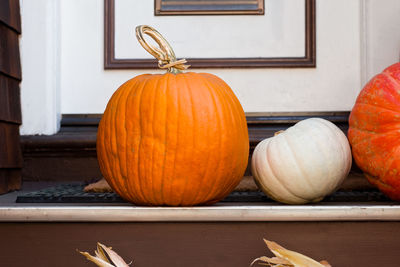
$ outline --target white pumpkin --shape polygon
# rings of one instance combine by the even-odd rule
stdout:
[[[352,161],[350,146],[346,137],[342,131],[334,124],[326,120],[318,118],[311,118],[299,122],[286,130],[270,138],[264,140],[257,145],[254,151],[252,158],[251,167],[253,176],[260,189],[271,198],[277,201],[289,204],[301,204],[321,201],[325,196],[334,192],[347,176],[350,170]]]

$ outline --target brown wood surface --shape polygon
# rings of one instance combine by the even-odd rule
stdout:
[[[21,117],[20,98],[20,94],[19,81],[16,80],[0,73],[0,121],[12,122],[13,123],[21,124]]]
[[[4,24],[0,22],[0,72],[11,77],[21,80],[20,56],[19,54],[18,33],[13,30]],[[0,5],[0,9],[2,8]]]
[[[21,149],[19,143],[19,125],[15,124],[7,123],[0,121],[0,168],[22,168],[22,158]]]
[[[311,68],[316,67],[316,21],[315,0],[305,0],[306,19],[305,24],[305,57],[299,57],[265,58],[187,58],[188,64],[195,68]],[[153,69],[158,67],[157,61],[150,59],[115,59],[115,0],[104,0],[104,69],[139,69],[148,68]]]
[[[98,241],[112,247],[128,262],[133,261],[133,267],[166,266],[170,267],[189,266],[208,267],[247,267],[254,258],[265,255],[272,256],[261,239],[266,238],[277,242],[289,249],[299,252],[319,260],[326,259],[335,267],[374,267],[378,266],[399,267],[400,222],[247,222],[243,223],[233,222],[214,223],[2,223],[0,227],[1,244],[1,266],[23,267],[28,266],[55,266],[59,267],[82,266],[95,266],[78,253],[76,249],[92,253]]]
[[[0,168],[0,194],[6,193],[10,191],[17,190],[21,188],[22,179],[21,176],[21,169],[10,169]]]
[[[0,194],[13,190],[19,189],[21,185],[21,178],[22,156],[20,145],[19,132],[19,124],[21,124],[21,118],[20,95],[19,82],[21,79],[21,72],[19,48],[19,34],[21,31],[19,0],[0,0]]]
[[[102,177],[96,156],[78,156],[70,154],[56,155],[46,154],[48,155],[36,156],[24,156],[24,159],[22,172],[23,180],[26,181],[83,181],[87,182],[93,181]]]
[[[19,0],[0,0],[0,21],[19,33],[21,32],[21,24],[20,15]]]

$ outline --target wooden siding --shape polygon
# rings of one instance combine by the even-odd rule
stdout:
[[[17,79],[11,78],[1,73],[0,74],[0,121],[2,121],[19,124],[21,123],[20,95],[19,82]]]
[[[17,0],[0,0],[0,21],[18,33],[21,33],[21,25],[20,12],[19,1]]]
[[[20,91],[19,84],[21,80],[21,72],[19,46],[19,35],[21,31],[21,26],[19,5],[19,1],[15,0],[1,0],[0,3],[0,194],[13,190],[19,189],[21,184],[21,178],[22,156],[20,147],[19,130],[19,126],[21,122]]]
[[[240,267],[249,266],[252,260],[261,256],[271,256],[262,239],[273,240],[288,248],[319,260],[327,259],[332,266],[345,267],[373,267],[377,266],[398,267],[398,249],[400,245],[400,222],[229,222],[167,223],[163,222],[145,223],[1,223],[0,235],[4,244],[2,248],[1,265],[17,267],[34,266],[55,266],[59,267],[82,266],[95,266],[76,251],[87,251],[92,254],[98,241],[112,247],[128,262],[133,261],[132,265],[136,267],[163,266],[208,267]]]

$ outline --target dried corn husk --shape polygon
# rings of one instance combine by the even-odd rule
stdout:
[[[129,266],[117,253],[113,251],[111,247],[108,247],[100,243],[97,243],[97,250],[95,250],[95,256],[90,255],[88,252],[78,252],[83,255],[89,260],[95,263],[97,266],[102,267],[129,267]]]
[[[252,262],[250,266],[252,266],[257,262],[261,265],[269,266],[274,267],[333,267],[326,261],[318,262],[302,254],[286,249],[275,242],[266,240],[264,240],[268,247],[276,257],[270,258],[264,256],[256,259]]]
[[[333,267],[326,261],[318,262],[302,254],[286,249],[275,242],[266,240],[264,239],[265,243],[275,256],[276,257],[269,257],[263,256],[256,259],[252,262],[250,266],[252,266],[256,263],[267,266],[274,267]],[[79,252],[83,255],[89,260],[93,262],[100,267],[129,267],[129,265],[115,252],[110,248],[100,243],[97,243],[97,250],[95,250],[95,256],[90,255],[88,252]]]

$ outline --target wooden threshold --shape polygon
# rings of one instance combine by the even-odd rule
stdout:
[[[271,222],[282,221],[286,222],[315,221],[400,221],[400,205],[393,204],[379,205],[348,203],[340,205],[326,205],[322,204],[312,205],[282,205],[277,203],[252,205],[245,203],[224,204],[210,206],[198,207],[147,207],[133,206],[129,204],[116,206],[108,205],[70,205],[66,206],[54,205],[13,205],[0,207],[0,222],[209,222]]]

